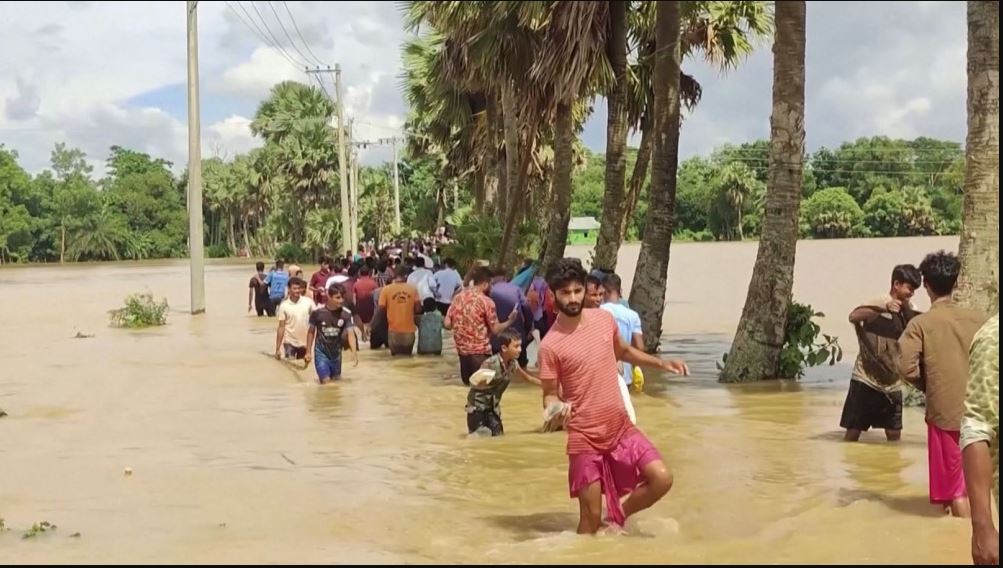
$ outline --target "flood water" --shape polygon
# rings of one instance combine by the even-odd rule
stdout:
[[[888,446],[877,433],[854,445],[841,444],[838,424],[849,366],[814,371],[805,382],[726,387],[715,383],[715,367],[739,318],[756,250],[756,243],[673,245],[664,350],[688,360],[695,375],[685,381],[648,373],[646,394],[634,396],[639,423],[675,472],[675,487],[665,500],[633,519],[628,536],[577,537],[577,504],[568,499],[563,434],[539,434],[540,391],[526,384],[512,385],[504,400],[505,437],[466,440],[463,389],[456,378],[456,354],[449,348],[442,358],[389,359],[385,352],[364,352],[358,369],[347,366],[343,383],[320,388],[311,371],[296,371],[267,357],[274,345],[274,321],[245,314],[250,265],[222,264],[207,268],[207,314],[188,316],[188,275],[186,262],[6,268],[0,271],[0,350],[0,406],[10,415],[0,419],[0,515],[11,530],[0,535],[0,563],[253,562],[322,563],[964,563],[970,561],[967,521],[946,518],[926,501],[925,429],[920,411],[907,410],[903,442]],[[886,291],[893,264],[920,261],[926,251],[957,248],[957,238],[803,242],[799,247],[795,296],[827,313],[824,328],[840,336],[848,352],[856,351],[846,314],[860,302]],[[144,290],[168,297],[172,307],[168,326],[139,332],[109,329],[106,315],[127,293]],[[59,526],[56,532],[22,540],[22,531],[43,519]],[[630,245],[621,253],[621,270],[635,259],[639,248]],[[78,330],[94,338],[73,339]]]

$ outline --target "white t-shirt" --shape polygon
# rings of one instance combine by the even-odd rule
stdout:
[[[287,298],[282,301],[277,311],[277,317],[285,326],[284,342],[297,347],[306,347],[309,324],[309,316],[315,308],[314,301],[302,295],[296,303]]]
[[[432,282],[436,298],[439,302],[446,303],[451,303],[454,295],[458,291],[462,289],[462,278],[455,269],[447,268],[435,273],[434,273]]]
[[[433,297],[431,277],[433,277],[433,273],[428,268],[417,268],[408,276],[407,283],[415,286],[418,291],[420,301]]]

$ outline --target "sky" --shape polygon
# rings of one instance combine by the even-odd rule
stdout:
[[[46,169],[55,142],[83,149],[100,177],[111,145],[119,145],[166,158],[182,169],[187,159],[186,79],[186,22],[184,2],[0,2],[0,143],[19,152],[21,164],[32,173]],[[342,66],[348,115],[355,119],[356,140],[371,140],[400,135],[407,109],[401,93],[401,45],[412,33],[404,30],[398,2],[203,1],[198,6],[202,155],[229,158],[262,144],[248,128],[257,106],[275,83],[285,80],[312,81],[301,69],[305,63]],[[808,151],[863,136],[880,135],[909,138],[923,136],[965,141],[966,47],[965,2],[807,2],[806,127]],[[703,100],[685,116],[680,144],[682,158],[707,152],[724,143],[739,143],[769,136],[773,55],[765,42],[737,69],[723,74],[699,60],[685,60],[682,67],[703,85]],[[604,151],[606,107],[600,98],[581,135],[592,150]],[[389,159],[391,150],[384,146],[362,150],[362,162],[372,164]],[[325,87],[334,93],[329,77]]]

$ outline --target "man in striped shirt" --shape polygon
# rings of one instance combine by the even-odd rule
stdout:
[[[562,259],[547,271],[547,282],[554,294],[559,313],[556,321],[540,345],[539,358],[545,408],[568,402],[565,428],[568,432],[569,480],[570,496],[579,500],[580,508],[579,534],[595,534],[601,526],[602,497],[606,498],[609,522],[622,527],[627,517],[654,504],[668,492],[672,484],[672,476],[656,448],[630,421],[621,398],[617,360],[621,360],[638,365],[660,368],[676,374],[688,374],[688,367],[681,361],[663,361],[631,347],[620,337],[617,324],[609,313],[600,309],[583,309],[587,275],[580,262],[574,259]],[[629,494],[629,498],[621,505],[620,498]]]

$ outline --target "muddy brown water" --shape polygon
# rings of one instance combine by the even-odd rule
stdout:
[[[503,404],[507,436],[484,440],[465,439],[464,389],[444,377],[456,373],[455,355],[390,360],[384,352],[364,352],[359,368],[346,367],[346,381],[318,388],[311,371],[297,371],[266,357],[273,344],[274,322],[244,313],[250,265],[226,263],[207,268],[207,314],[188,316],[187,265],[183,262],[3,268],[0,273],[1,406],[10,416],[0,419],[0,515],[11,530],[0,535],[0,563],[253,562],[367,563],[963,563],[969,560],[969,526],[942,515],[926,501],[925,433],[920,412],[908,410],[903,442],[888,446],[877,433],[854,445],[839,443],[838,423],[849,365],[815,370],[803,382],[724,387],[714,382],[715,368],[740,314],[756,249],[755,243],[674,244],[663,344],[667,353],[688,359],[695,376],[683,381],[649,372],[646,394],[634,396],[640,425],[661,450],[675,473],[676,486],[666,499],[634,519],[628,535],[586,538],[573,535],[578,506],[567,497],[563,434],[539,435],[540,392],[522,383],[510,389]],[[823,328],[842,337],[850,359],[855,348],[846,313],[860,302],[886,290],[892,264],[919,261],[929,250],[957,248],[956,237],[805,242],[799,246],[795,296],[827,313]],[[166,296],[173,306],[167,327],[135,332],[108,328],[106,312],[128,293],[142,290]],[[43,519],[58,525],[57,531],[22,540],[22,531]],[[621,267],[633,262],[639,248],[630,245],[621,252]],[[94,338],[73,339],[78,330]]]

